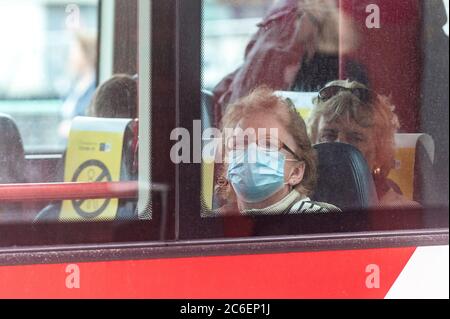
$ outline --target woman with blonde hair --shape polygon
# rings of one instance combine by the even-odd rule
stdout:
[[[238,212],[243,215],[266,215],[339,212],[338,208],[329,204],[312,202],[309,197],[314,190],[316,179],[316,154],[307,136],[306,125],[293,106],[286,101],[276,96],[272,90],[261,87],[254,90],[247,96],[230,105],[223,119],[223,130],[225,146],[225,164],[223,168],[222,182],[218,189],[219,194],[227,201],[228,205],[218,211],[219,215],[231,212]]]
[[[387,178],[395,163],[395,134],[400,126],[398,118],[394,112],[395,108],[387,97],[376,94],[361,83],[339,80],[328,83],[320,92],[319,97],[314,101],[315,107],[308,123],[309,134],[313,143],[339,142],[353,145],[363,154],[372,172],[377,190],[380,205],[387,206],[417,206],[420,205],[405,198],[398,186]]]

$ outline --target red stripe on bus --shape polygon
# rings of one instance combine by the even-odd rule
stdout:
[[[68,264],[0,267],[0,298],[188,298],[192,299],[269,298],[384,298],[404,268],[414,252],[415,248],[387,249],[275,254],[149,260],[87,263],[78,263],[80,289],[67,289],[66,282],[71,274],[67,274]],[[379,269],[380,287],[376,288],[366,284],[372,282],[373,269]]]

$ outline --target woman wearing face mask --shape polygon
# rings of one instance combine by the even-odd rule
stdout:
[[[379,199],[379,205],[384,206],[404,206],[421,207],[418,203],[409,200],[403,196],[401,191],[395,183],[388,179],[388,175],[393,167],[395,158],[395,135],[400,125],[397,117],[394,111],[395,107],[391,104],[388,98],[377,94],[371,91],[365,86],[357,82],[337,80],[328,84],[320,91],[319,96],[315,101],[315,108],[308,122],[309,133],[312,143],[339,142],[353,145],[361,151],[372,171]]]
[[[258,88],[249,95],[239,100],[228,108],[223,120],[223,126],[225,146],[225,163],[223,171],[222,183],[218,190],[220,195],[230,203],[217,212],[223,214],[239,212],[244,215],[267,215],[341,212],[338,208],[330,204],[312,202],[309,197],[313,191],[316,180],[316,154],[307,136],[306,125],[293,106],[286,101],[274,95],[272,90],[265,88]]]

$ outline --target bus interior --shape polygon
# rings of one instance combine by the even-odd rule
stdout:
[[[0,250],[15,247],[151,242],[277,238],[288,236],[336,236],[390,232],[402,236],[409,233],[446,233],[448,242],[448,203],[449,164],[448,111],[449,105],[448,0],[330,0],[324,1],[216,0],[1,0],[0,5],[0,38],[4,44],[0,54],[0,235]],[[201,154],[207,143],[202,133],[211,128],[219,129],[225,107],[218,102],[218,85],[240,70],[247,71],[252,79],[251,58],[273,42],[271,28],[279,27],[288,34],[283,23],[295,4],[315,18],[311,28],[323,36],[324,42],[304,38],[300,46],[291,48],[307,51],[315,46],[314,54],[298,62],[302,66],[290,87],[274,87],[280,96],[290,99],[305,122],[313,111],[313,100],[328,80],[356,78],[375,92],[390,97],[401,126],[395,136],[396,158],[390,176],[409,200],[419,203],[419,207],[379,207],[371,198],[374,188],[371,172],[363,169],[368,165],[356,148],[343,145],[315,145],[319,158],[319,180],[314,198],[341,207],[343,214],[324,214],[251,216],[247,215],[217,216],[213,213],[221,204],[216,195],[218,166],[207,159],[196,160],[196,152]],[[103,97],[99,87],[121,74],[115,95],[108,97],[105,115],[90,113],[94,101]],[[175,164],[171,155],[180,129],[190,135],[188,161]],[[268,74],[277,74],[279,57],[274,56],[257,69]],[[135,109],[135,117],[114,116],[113,104]]]

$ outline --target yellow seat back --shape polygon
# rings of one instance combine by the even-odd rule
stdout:
[[[301,92],[281,91],[277,91],[275,94],[278,96],[286,99],[289,98],[293,103],[298,112],[306,122],[311,114],[314,107],[313,100],[315,98],[318,96],[318,92]]]
[[[65,160],[64,179],[65,182],[120,182],[122,162],[122,156],[125,132],[132,120],[126,119],[109,119],[99,118],[77,117],[73,121],[69,138],[67,151]],[[59,217],[61,221],[106,220],[111,220],[115,219],[118,211],[119,199],[94,199],[92,200],[72,200],[63,202]]]

